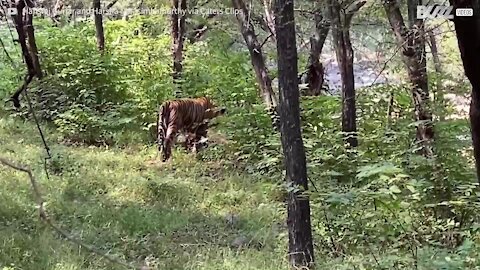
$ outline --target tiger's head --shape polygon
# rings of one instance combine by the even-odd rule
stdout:
[[[214,107],[216,108],[209,108],[205,110],[205,119],[212,119],[219,116],[224,115],[226,112],[226,108],[224,107],[218,108]]]
[[[222,115],[226,113],[226,108],[224,107],[218,108],[212,101],[209,97],[204,96],[204,97],[195,98],[193,102],[205,109],[203,116],[204,119],[212,119],[218,116]]]

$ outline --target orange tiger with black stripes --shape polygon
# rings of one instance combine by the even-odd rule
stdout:
[[[179,132],[183,132],[187,134],[187,144],[193,144],[199,141],[202,136],[206,137],[209,121],[211,119],[224,114],[226,111],[225,107],[219,108],[207,97],[201,97],[199,98],[187,98],[168,101],[165,102],[159,107],[157,123],[157,139],[159,151],[162,153],[162,161],[164,162],[168,160],[171,156],[172,147],[176,141],[176,137]]]

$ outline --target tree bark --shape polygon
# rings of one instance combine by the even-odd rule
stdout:
[[[410,29],[406,27],[397,0],[385,0],[383,5],[398,45],[402,50],[403,55],[402,59],[407,69],[409,79],[412,86],[411,90],[415,111],[415,120],[418,122],[416,136],[417,141],[422,144],[422,151],[425,156],[432,156],[433,154],[430,145],[434,137],[434,133],[432,121],[432,117],[429,106],[428,81],[426,70],[425,41],[424,24],[422,20],[415,20]]]
[[[358,143],[356,132],[356,108],[355,91],[353,66],[354,54],[350,38],[350,23],[354,13],[365,4],[364,0],[350,7],[354,7],[348,11],[344,11],[337,0],[331,0],[330,9],[332,32],[337,60],[342,79],[342,131],[348,134],[346,140],[350,148],[351,147],[356,147]]]
[[[35,70],[31,56],[28,49],[27,42],[26,34],[24,30],[25,29],[25,25],[22,14],[25,7],[33,7],[33,3],[31,1],[27,1],[17,0],[16,5],[17,14],[12,16],[14,21],[18,37],[18,41],[20,45],[22,50],[22,54],[26,64],[27,68],[29,74],[35,74]]]
[[[265,21],[269,31],[273,37],[276,42],[275,20],[273,13],[272,15],[271,4],[271,0],[263,0],[264,9],[265,15]]]
[[[450,3],[456,8],[474,8],[474,16],[470,17],[454,17],[454,23],[457,36],[459,49],[460,51],[465,73],[472,86],[471,102],[470,107],[470,115],[471,129],[474,153],[478,181],[480,181],[480,17],[478,12],[480,12],[480,0],[450,0]]]
[[[31,14],[26,14],[26,18],[24,28],[24,30],[26,34],[27,45],[30,56],[31,59],[34,72],[37,78],[40,79],[44,76],[43,75],[38,55],[38,50],[35,37],[33,23],[33,15]]]
[[[186,29],[185,25],[186,13],[187,5],[186,0],[172,0],[172,13],[171,17],[172,29],[171,36],[172,34],[172,43],[173,65],[173,71],[172,75],[174,84],[176,89],[176,96],[181,89],[181,85],[180,81],[183,68],[183,52],[184,44]]]
[[[21,87],[18,88],[12,96],[11,99],[15,108],[20,108],[20,94],[25,90],[28,85],[32,80],[34,76],[36,76],[41,79],[42,75],[39,62],[37,56],[36,62],[37,66],[34,65],[34,60],[32,59],[32,55],[38,56],[38,54],[33,54],[31,53],[27,44],[27,38],[33,38],[32,39],[31,44],[34,44],[36,50],[34,35],[31,35],[31,37],[27,37],[26,28],[31,28],[31,34],[33,33],[32,16],[27,16],[28,23],[24,22],[23,15],[24,8],[27,7],[31,8],[34,6],[32,1],[29,0],[25,1],[19,0],[15,2],[15,6],[17,13],[12,16],[15,26],[18,37],[18,41],[20,45],[22,51],[22,55],[26,65],[27,69],[27,74]]]
[[[289,191],[287,208],[288,212],[287,220],[289,235],[289,260],[293,268],[308,268],[313,265],[314,259],[314,255],[310,215],[310,208],[308,196],[303,192],[308,190],[305,152],[301,133],[299,100],[297,56],[293,0],[276,0],[276,24],[279,85],[280,100],[279,105],[281,138],[283,151],[285,157],[286,175],[287,184],[295,189]]]
[[[315,23],[315,33],[310,39],[310,50],[307,64],[306,73],[306,77],[307,89],[304,94],[308,96],[317,96],[321,94],[321,90],[324,82],[324,69],[322,64],[319,60],[321,54],[327,37],[330,29],[330,24],[323,14],[323,8],[320,8],[315,11],[314,17]]]
[[[103,16],[101,12],[101,5],[100,0],[93,0],[94,20],[96,32],[96,37],[97,47],[100,52],[103,52],[105,47],[105,40],[103,24]]]
[[[441,78],[443,71],[436,39],[434,31],[436,30],[433,29],[427,33],[428,35],[430,48],[432,55],[435,71],[437,75],[436,78],[436,90],[434,94],[434,102],[437,108],[437,113],[440,121],[445,121],[445,109],[444,94],[442,86],[442,78]]]
[[[254,69],[261,93],[260,94],[264,103],[269,109],[277,107],[277,100],[273,91],[271,79],[268,73],[268,70],[266,66],[261,44],[258,41],[253,24],[249,15],[250,14],[243,1],[244,0],[232,0],[233,7],[236,9],[242,11],[235,15],[238,21],[242,35],[243,36],[249,51],[252,65]]]

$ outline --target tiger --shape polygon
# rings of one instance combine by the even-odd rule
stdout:
[[[158,149],[162,154],[162,161],[164,162],[168,160],[171,156],[172,147],[176,140],[176,137],[179,132],[183,132],[187,134],[195,134],[194,136],[190,135],[190,142],[186,143],[194,144],[191,139],[196,139],[206,135],[206,131],[208,128],[208,120],[212,119],[218,116],[225,114],[226,108],[219,108],[207,97],[201,97],[199,98],[187,98],[168,101],[164,102],[159,108],[157,122],[157,133]],[[203,134],[196,134],[199,132]]]

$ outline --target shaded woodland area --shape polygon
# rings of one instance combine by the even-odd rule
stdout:
[[[203,1],[98,0],[2,0],[0,14],[0,185],[0,269],[454,269],[477,269],[480,260],[479,203],[480,155],[480,0],[449,0],[453,8],[473,8],[474,16],[422,20],[415,17],[419,0],[352,1],[260,0]],[[161,162],[156,144],[159,105],[169,100],[207,96],[228,112],[214,119],[208,132],[206,148],[191,154],[178,144],[170,161]]]

